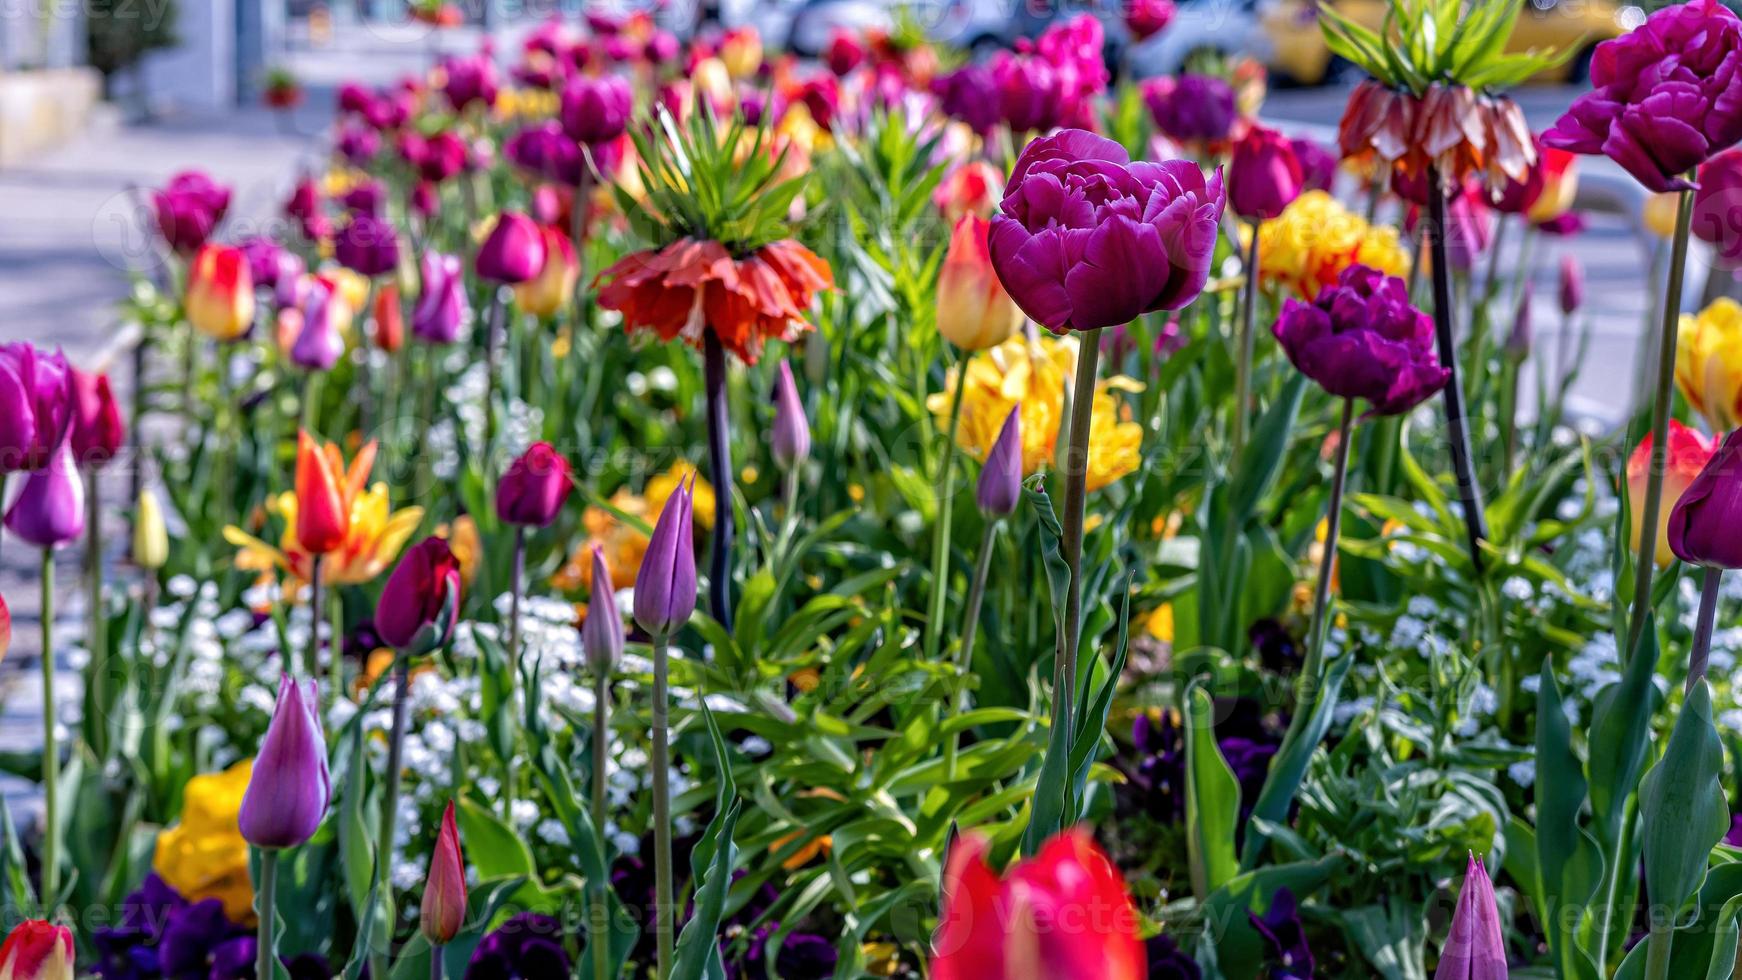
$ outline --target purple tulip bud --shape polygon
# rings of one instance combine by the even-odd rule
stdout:
[[[561,95],[560,118],[564,130],[575,142],[591,144],[612,140],[625,133],[633,108],[633,94],[626,79],[617,75],[593,76],[578,75],[569,81]]]
[[[1302,170],[1303,190],[1331,191],[1339,163],[1338,157],[1316,141],[1308,138],[1293,138],[1291,144]]]
[[[83,533],[85,525],[84,485],[77,472],[69,439],[63,439],[45,467],[31,472],[5,518],[5,527],[20,538],[41,548],[52,549],[73,541]]]
[[[558,516],[571,488],[571,476],[568,461],[547,442],[536,442],[514,460],[499,481],[496,492],[496,508],[498,517],[503,523],[521,526],[547,527]]]
[[[572,187],[579,183],[585,173],[585,161],[575,141],[566,134],[557,122],[548,121],[520,131],[508,139],[504,146],[504,155],[517,166],[538,177]]]
[[[1009,413],[983,465],[976,488],[976,500],[983,514],[994,517],[1004,517],[1014,512],[1019,502],[1023,468],[1023,449],[1021,427],[1021,407],[1018,403]]]
[[[424,654],[443,646],[451,636],[457,623],[462,584],[459,563],[446,541],[430,536],[407,551],[385,584],[376,610],[375,627],[381,639],[395,649],[414,655]]]
[[[546,255],[544,239],[536,223],[528,216],[519,212],[505,211],[499,215],[475,259],[475,270],[480,278],[499,283],[518,284],[535,278],[542,270]]]
[[[1526,280],[1519,298],[1512,329],[1506,340],[1504,352],[1509,359],[1520,362],[1528,358],[1532,343],[1532,297],[1533,291],[1530,283]]]
[[[381,182],[371,179],[358,182],[338,198],[340,204],[355,214],[367,214],[380,218],[385,214],[386,190]]]
[[[1570,253],[1562,256],[1559,269],[1559,299],[1560,307],[1564,315],[1570,316],[1579,309],[1582,304],[1584,289],[1584,273],[1581,265],[1575,256]]]
[[[1719,568],[1742,568],[1742,537],[1734,532],[1742,518],[1742,429],[1728,433],[1717,451],[1683,492],[1671,511],[1668,526],[1668,544],[1676,556],[1690,563]]]
[[[178,254],[190,255],[204,244],[227,212],[231,195],[230,189],[217,183],[202,171],[186,171],[173,176],[163,188],[153,192],[153,207],[159,231],[166,243]]]
[[[775,414],[770,440],[772,456],[783,469],[789,469],[807,460],[810,450],[811,434],[803,403],[798,393],[789,361],[782,361],[778,367],[774,391]]]
[[[1502,929],[1492,885],[1484,865],[1472,854],[1468,859],[1467,871],[1447,940],[1442,950],[1434,980],[1505,980],[1508,974]]]
[[[331,787],[326,746],[318,709],[318,698],[315,683],[311,678],[304,687],[287,674],[282,676],[274,713],[256,759],[239,811],[239,829],[245,841],[264,849],[280,849],[298,846],[310,839],[318,829],[330,801]]]
[[[303,324],[291,349],[290,358],[296,365],[310,371],[324,371],[332,369],[344,353],[345,343],[339,322],[344,302],[333,285],[318,277],[307,281],[303,289],[300,306]]]
[[[253,285],[257,288],[277,290],[286,275],[300,275],[303,269],[302,260],[275,241],[265,236],[254,236],[242,241],[238,246],[247,260]]]
[[[693,479],[681,486],[667,499],[652,534],[636,580],[634,596],[634,619],[643,630],[655,637],[669,636],[688,621],[695,609],[697,598],[697,581],[693,544],[692,513]]]
[[[494,60],[487,54],[482,52],[473,56],[448,58],[443,64],[444,72],[443,93],[455,111],[463,111],[476,102],[486,108],[494,105],[499,91],[499,84]]]
[[[1301,192],[1304,180],[1300,163],[1290,142],[1276,131],[1254,124],[1234,145],[1228,174],[1228,202],[1239,216],[1252,220],[1268,220],[1276,218]]]
[[[469,313],[469,307],[464,288],[463,265],[458,257],[432,251],[425,252],[422,258],[422,288],[412,316],[412,330],[415,336],[429,343],[450,344],[456,342]]]
[[[348,123],[342,128],[336,141],[336,149],[347,161],[356,166],[364,166],[370,163],[381,149],[381,139],[377,132],[367,127]]]
[[[44,468],[72,424],[74,403],[70,369],[62,353],[44,354],[28,343],[0,344],[0,474]]]
[[[1347,268],[1336,285],[1323,288],[1312,304],[1289,299],[1272,331],[1294,366],[1336,397],[1368,399],[1375,414],[1394,415],[1405,412],[1443,388],[1451,373],[1438,364],[1432,319],[1409,303],[1405,282],[1361,264]]]
[[[594,544],[592,550],[592,593],[586,618],[582,626],[582,640],[584,652],[590,669],[597,673],[610,674],[621,660],[625,639],[622,620],[615,601],[611,573],[605,559],[602,547]]]
[[[941,110],[950,117],[966,124],[977,133],[986,134],[1001,121],[1002,112],[998,84],[991,71],[983,65],[971,63],[950,73],[936,77],[931,84],[932,93],[938,98]]]
[[[396,270],[399,259],[399,249],[396,231],[391,223],[369,212],[357,213],[339,230],[335,244],[335,256],[340,264],[367,277],[379,276]]]

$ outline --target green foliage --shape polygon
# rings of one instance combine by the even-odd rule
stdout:
[[[1321,26],[1330,49],[1391,87],[1422,94],[1434,83],[1463,85],[1479,91],[1509,87],[1567,60],[1572,51],[1507,53],[1505,47],[1523,7],[1523,0],[1390,0],[1384,23],[1377,32],[1354,21],[1327,2],[1318,4]]]

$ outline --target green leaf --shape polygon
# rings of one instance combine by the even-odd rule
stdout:
[[[480,881],[511,877],[536,878],[536,866],[526,842],[511,828],[492,812],[469,798],[460,798],[456,805],[456,818],[468,863],[475,871]]]
[[[725,973],[717,937],[737,857],[737,850],[733,836],[742,809],[724,740],[705,698],[699,698],[698,703],[713,745],[719,787],[716,797],[715,814],[692,853],[692,873],[696,883],[693,913],[679,936],[671,976],[675,980],[723,980]]]
[[[1697,891],[1705,877],[1709,855],[1730,828],[1730,817],[1720,780],[1723,764],[1723,747],[1712,722],[1709,686],[1701,679],[1686,698],[1661,759],[1644,778],[1639,791],[1646,892],[1652,897],[1654,915],[1672,916]]]
[[[1574,941],[1581,924],[1574,910],[1587,909],[1590,898],[1602,877],[1603,856],[1595,840],[1580,827],[1579,816],[1588,790],[1580,763],[1572,748],[1570,728],[1550,659],[1543,662],[1537,707],[1536,773],[1538,782],[1536,834],[1537,868],[1547,907],[1555,911],[1549,937],[1551,951],[1565,977],[1595,976],[1588,962],[1578,963],[1581,955]]]
[[[1657,631],[1653,615],[1648,611],[1636,646],[1620,680],[1606,686],[1596,695],[1589,734],[1589,790],[1597,838],[1611,851],[1618,838],[1627,800],[1635,791],[1651,746],[1651,722],[1663,697],[1653,682],[1658,658]]]
[[[1239,813],[1240,793],[1238,781],[1221,753],[1214,734],[1213,703],[1208,693],[1195,683],[1188,693],[1185,730],[1186,778],[1186,814],[1188,857],[1194,892],[1204,899],[1235,875],[1239,864],[1235,852],[1235,835]]]
[[[1329,729],[1342,684],[1353,664],[1354,657],[1346,654],[1326,666],[1323,683],[1317,686],[1318,694],[1305,727],[1301,729],[1297,740],[1285,740],[1272,761],[1268,775],[1252,811],[1252,818],[1276,824],[1282,823],[1305,775],[1310,759]],[[1240,866],[1249,870],[1255,867],[1263,848],[1264,836],[1253,826],[1248,826]]]
[[[1307,383],[1306,374],[1292,371],[1281,392],[1266,410],[1244,451],[1232,478],[1232,506],[1236,527],[1243,529],[1252,518],[1264,497],[1274,486],[1286,455],[1288,444],[1296,434],[1296,423]]]

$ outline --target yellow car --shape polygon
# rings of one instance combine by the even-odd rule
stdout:
[[[1536,77],[1538,82],[1579,82],[1585,79],[1595,44],[1621,34],[1644,19],[1639,7],[1623,7],[1610,0],[1526,0],[1507,47],[1511,51],[1520,52],[1531,49],[1575,52],[1570,59]],[[1329,52],[1318,23],[1318,0],[1275,0],[1260,15],[1263,30],[1273,49],[1269,64],[1274,71],[1300,84],[1315,84],[1338,79],[1342,72],[1355,70]],[[1337,12],[1366,27],[1381,30],[1391,4],[1385,0],[1328,0]]]

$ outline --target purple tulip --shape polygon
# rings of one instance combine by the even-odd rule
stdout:
[[[656,65],[671,62],[679,57],[681,46],[679,39],[672,32],[657,28],[648,38],[644,51],[644,56],[647,61]]]
[[[475,256],[474,267],[478,277],[497,283],[517,284],[536,278],[542,270],[546,256],[544,238],[536,222],[522,212],[504,211],[496,219],[491,231]]]
[[[593,144],[612,140],[623,134],[627,128],[633,108],[633,94],[626,79],[617,75],[577,76],[571,79],[562,92],[560,107],[561,125],[570,138],[580,143]]]
[[[1224,202],[1221,170],[1206,182],[1200,169],[1190,161],[1132,162],[1120,144],[1085,131],[1068,130],[1028,143],[1017,162],[988,235],[991,258],[1005,289],[1027,315],[1057,333],[1118,325],[1155,310],[1181,308],[1196,298],[1206,282]]]
[[[499,481],[496,491],[496,509],[498,518],[505,524],[538,527],[548,527],[559,514],[571,488],[571,473],[568,461],[547,442],[536,442],[512,462]]]
[[[20,538],[43,549],[56,548],[75,540],[83,533],[85,525],[84,485],[76,470],[76,464],[69,439],[63,439],[50,456],[47,465],[29,473],[21,491],[5,517],[5,527]]]
[[[808,459],[811,441],[810,429],[802,400],[798,392],[789,362],[783,360],[778,366],[774,393],[775,415],[770,438],[772,456],[783,469],[790,469]]]
[[[510,162],[537,177],[572,187],[578,184],[586,173],[586,164],[579,147],[557,122],[547,121],[522,130],[510,137],[504,145],[504,154]]]
[[[1004,121],[1014,132],[1049,131],[1062,125],[1063,100],[1060,95],[1061,84],[1055,66],[1035,56],[1000,51],[991,63],[991,76],[997,92],[996,108]]]
[[[375,98],[374,93],[359,82],[352,81],[343,83],[336,90],[336,100],[340,113],[367,114]]]
[[[462,585],[460,565],[446,541],[431,536],[406,551],[383,588],[373,624],[381,640],[395,649],[416,656],[431,652],[446,644],[457,625]]]
[[[62,353],[44,354],[28,343],[0,344],[0,474],[41,469],[46,466],[73,422],[73,398],[70,369]]]
[[[255,761],[239,812],[239,829],[244,839],[260,849],[280,849],[299,846],[312,837],[322,821],[332,794],[326,746],[319,714],[315,680],[308,680],[305,687],[287,674],[282,675],[275,710]]]
[[[1431,318],[1410,304],[1404,282],[1361,264],[1347,268],[1336,285],[1323,288],[1312,304],[1290,299],[1272,330],[1293,365],[1336,397],[1368,399],[1376,415],[1395,415],[1407,411],[1441,389],[1451,373],[1439,365],[1434,348],[1434,328]]]
[[[1515,312],[1514,323],[1504,345],[1504,352],[1508,358],[1521,362],[1528,357],[1531,349],[1533,336],[1532,317],[1533,287],[1527,279],[1523,284]]]
[[[386,190],[382,183],[372,179],[359,181],[338,198],[339,203],[354,214],[367,214],[380,218],[385,214]]]
[[[992,72],[984,65],[971,63],[952,72],[939,76],[933,80],[931,88],[945,114],[964,123],[982,136],[988,133],[1003,119],[999,85]]]
[[[1676,502],[1671,512],[1668,525],[1668,540],[1674,555],[1689,563],[1719,568],[1742,568],[1742,537],[1734,532],[1742,518],[1742,428],[1730,433]]]
[[[238,245],[247,260],[253,285],[257,288],[276,289],[284,275],[300,275],[303,267],[300,259],[267,236],[254,236],[244,240]]]
[[[391,223],[371,213],[356,213],[338,232],[335,244],[335,256],[340,264],[366,277],[379,276],[396,270],[399,259],[399,248],[396,231]]]
[[[1593,91],[1580,96],[1542,138],[1545,144],[1583,154],[1603,154],[1612,158],[1651,191],[1664,192],[1693,186],[1683,175],[1742,137],[1742,20],[1718,0],[1694,0],[1659,10],[1631,32],[1598,44],[1589,66]]]
[[[437,214],[439,210],[439,197],[434,183],[426,180],[420,180],[412,189],[410,200],[410,209],[418,217],[426,220]]]
[[[585,621],[582,626],[582,644],[589,668],[596,673],[607,674],[614,670],[621,659],[625,638],[621,616],[616,605],[611,574],[601,546],[595,545],[591,547],[592,575],[592,592]]]
[[[1502,929],[1492,885],[1484,865],[1472,854],[1468,859],[1467,871],[1447,940],[1442,950],[1434,980],[1506,980],[1508,973]]]
[[[450,179],[461,171],[466,165],[468,153],[464,140],[452,132],[443,131],[427,137],[414,133],[406,133],[399,138],[399,150],[401,157],[417,171],[422,180],[437,183]]]
[[[1302,191],[1304,180],[1301,166],[1290,141],[1271,129],[1253,124],[1234,145],[1228,172],[1228,202],[1238,215],[1249,220],[1268,220],[1276,218]]]
[[[208,240],[216,226],[224,218],[230,203],[231,191],[200,171],[186,171],[174,175],[164,187],[153,192],[153,207],[158,228],[165,242],[178,254],[188,255],[198,250]]]
[[[1316,141],[1308,138],[1295,138],[1290,141],[1302,171],[1303,190],[1317,190],[1330,191],[1334,183],[1339,162],[1337,156]]]
[[[1570,253],[1562,256],[1559,268],[1559,302],[1562,314],[1569,317],[1581,307],[1584,294],[1584,275],[1582,266],[1574,255]]]
[[[983,465],[976,487],[976,500],[981,511],[988,516],[999,517],[1007,516],[1014,512],[1020,499],[1023,464],[1023,450],[1021,428],[1021,407],[1019,403],[1009,413]]]
[[[365,166],[372,162],[380,150],[381,140],[379,133],[365,126],[353,124],[346,124],[341,128],[335,143],[335,147],[339,154],[354,166]]]
[[[667,499],[653,531],[637,576],[634,592],[634,619],[643,630],[654,637],[668,636],[686,623],[694,612],[697,599],[697,579],[693,546],[692,511],[693,479],[680,487]]]
[[[1450,267],[1465,271],[1472,269],[1478,259],[1490,246],[1493,236],[1493,217],[1485,193],[1478,185],[1472,184],[1464,192],[1453,197],[1447,203],[1446,250]]]
[[[318,277],[306,281],[303,288],[300,305],[303,323],[290,352],[291,361],[305,370],[324,371],[331,370],[344,354],[345,342],[339,323],[344,302],[333,285]]]
[[[1220,142],[1229,138],[1237,113],[1235,91],[1225,80],[1212,76],[1186,74],[1175,78],[1160,77],[1146,81],[1142,86],[1142,94],[1157,127],[1172,140],[1181,144]]]
[[[1694,236],[1714,247],[1716,262],[1721,268],[1734,269],[1742,265],[1742,147],[1715,154],[1698,170],[1699,188],[1695,191],[1690,229]]]
[[[443,62],[444,76],[442,92],[456,112],[462,112],[476,103],[486,108],[494,106],[499,90],[496,67],[493,59],[486,52],[470,56],[450,58]]]
[[[415,336],[430,343],[449,344],[456,342],[469,314],[468,302],[464,287],[463,264],[457,256],[447,255],[432,250],[424,253],[421,264],[422,289],[412,315],[412,331]]]

